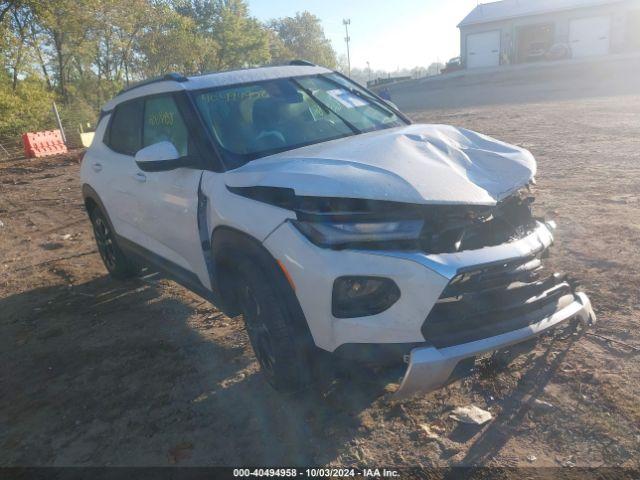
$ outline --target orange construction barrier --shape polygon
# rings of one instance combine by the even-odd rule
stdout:
[[[34,132],[27,132],[22,135],[25,156],[28,158],[41,157],[58,154],[65,153],[68,151],[66,145],[64,144],[60,130],[50,130],[52,131]]]

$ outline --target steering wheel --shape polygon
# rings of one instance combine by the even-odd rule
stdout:
[[[274,147],[286,145],[286,141],[282,133],[278,131],[274,130],[262,130],[255,139],[260,142],[265,140]]]

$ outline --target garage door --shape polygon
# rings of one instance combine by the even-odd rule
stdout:
[[[466,36],[467,55],[466,62],[467,68],[472,68],[494,66],[499,65],[500,53],[500,31],[491,31],[477,34],[470,34]]]
[[[609,53],[610,35],[610,26],[611,22],[609,17],[590,17],[592,18],[575,19],[570,21],[570,42],[573,58],[579,58],[598,55],[604,55]]]

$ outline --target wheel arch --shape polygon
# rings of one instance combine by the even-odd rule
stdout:
[[[104,215],[109,225],[109,228],[114,232],[116,232],[108,212],[98,194],[90,185],[86,183],[82,185],[82,192],[84,205],[88,215],[91,216],[91,214],[95,208],[99,208]]]
[[[262,243],[250,235],[232,227],[220,226],[213,231],[211,245],[216,275],[216,286],[222,297],[225,311],[232,315],[240,314],[240,308],[235,290],[239,280],[238,273],[233,267],[240,255],[244,257],[249,256],[255,261],[256,265],[275,287],[278,299],[284,306],[287,312],[294,323],[294,328],[314,344],[307,322],[294,290],[278,262]]]

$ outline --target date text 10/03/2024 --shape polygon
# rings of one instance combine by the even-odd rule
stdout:
[[[310,468],[305,469],[287,468],[248,469],[233,469],[233,476],[238,478],[257,477],[296,477],[321,478],[350,477],[373,478],[391,478],[398,477],[400,473],[396,470],[375,468],[355,469],[351,468]]]

